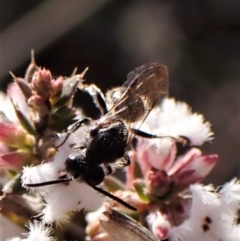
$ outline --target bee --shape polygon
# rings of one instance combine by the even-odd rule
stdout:
[[[140,127],[152,109],[164,99],[168,94],[169,83],[168,76],[168,71],[167,67],[158,63],[151,63],[139,67],[135,69],[128,74],[127,79],[122,86],[113,89],[106,94],[106,101],[100,90],[94,85],[87,85],[83,87],[84,91],[88,91],[92,96],[95,103],[102,113],[102,117],[95,121],[88,118],[80,119],[74,124],[66,135],[65,139],[58,147],[64,144],[68,137],[83,125],[88,125],[88,130],[87,137],[75,145],[72,152],[65,162],[67,176],[59,179],[47,182],[31,184],[25,184],[29,187],[37,187],[41,186],[67,182],[74,180],[83,181],[97,191],[107,196],[120,203],[129,209],[136,210],[136,209],[122,200],[100,188],[96,186],[104,181],[105,176],[113,173],[116,169],[125,167],[131,164],[127,152],[130,148],[133,139],[136,135],[145,138],[160,138],[158,136],[141,131]]]

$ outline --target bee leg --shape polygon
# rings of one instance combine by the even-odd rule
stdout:
[[[194,147],[196,148],[200,148],[200,147],[196,145],[192,145],[190,139],[184,136],[175,137],[171,136],[161,136],[155,135],[141,131],[142,130],[134,129],[134,128],[130,130],[136,135],[145,138],[150,138],[148,139],[157,138],[170,138],[176,141],[177,152],[177,156],[181,155],[187,152],[190,148]]]
[[[56,147],[57,149],[63,145],[67,140],[69,138],[70,134],[74,132],[78,129],[84,124],[85,125],[90,125],[91,121],[90,119],[86,118],[79,120],[72,125],[68,131],[64,139],[61,144],[60,144],[57,146]]]
[[[128,155],[129,154],[126,154],[122,157],[124,158],[122,158],[113,165],[118,169],[121,169],[125,167],[130,165],[131,161],[130,163],[130,159]]]
[[[178,143],[180,143],[185,146],[186,144],[186,140],[181,136],[177,137],[171,136],[161,136],[152,134],[142,131],[138,129],[131,128],[131,131],[136,135],[141,137],[150,139],[157,138],[170,138],[177,142]]]
[[[124,166],[127,166],[131,164],[130,158],[129,158],[128,154],[125,153],[124,157],[122,158]]]
[[[79,120],[72,125],[69,130],[70,133],[74,132],[80,128],[83,124],[86,125],[90,125],[91,121],[89,118],[86,118]]]
[[[94,102],[99,110],[101,111],[102,115],[104,115],[108,112],[106,102],[103,94],[99,88],[95,85],[93,84],[89,84],[91,85],[85,85],[83,88],[83,90],[87,91],[92,97],[94,101]]]
[[[117,202],[133,211],[137,211],[137,209],[129,204],[125,202],[116,196],[115,196],[112,194],[98,187],[87,181],[86,182],[87,184],[95,190],[104,195],[112,199]]]
[[[105,167],[103,167],[105,175],[105,176],[110,175],[116,171],[116,169],[115,165],[107,163],[104,163],[103,166]]]
[[[162,138],[165,136],[159,136],[145,132],[138,129],[131,128],[131,131],[136,135],[141,137],[150,139],[157,138]]]
[[[142,131],[138,129],[131,128],[131,131],[136,135],[141,137],[150,139],[157,138],[171,138],[177,141],[181,141],[182,142],[181,138],[177,138],[172,136],[161,136],[152,134]]]

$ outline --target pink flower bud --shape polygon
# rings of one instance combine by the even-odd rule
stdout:
[[[1,141],[7,145],[9,146],[16,147],[22,146],[23,142],[23,140],[25,140],[26,133],[25,132],[20,126],[10,123],[4,122],[0,122],[0,141]]]
[[[18,152],[10,152],[8,153],[7,153],[0,155],[0,167],[12,167],[17,168],[22,167],[23,163],[28,159],[26,153]]]
[[[34,95],[30,97],[28,101],[28,106],[34,111],[32,112],[36,112],[42,117],[48,114],[49,112],[50,111],[45,102],[41,97],[37,95]]]
[[[172,181],[171,179],[164,170],[159,170],[152,168],[149,172],[147,176],[148,177],[147,184],[150,194],[155,196],[156,197],[163,197],[172,189],[171,185]]]
[[[32,84],[32,89],[40,96],[44,99],[46,99],[49,97],[51,90],[51,80],[52,78],[51,73],[50,71],[43,68],[44,69],[40,69],[34,73],[34,77],[33,75],[31,86]]]
[[[151,212],[147,218],[147,220],[151,229],[153,233],[158,239],[163,240],[168,238],[169,236],[169,232],[171,228],[171,224],[169,220],[169,215],[161,212],[162,211],[157,210],[152,212]]]
[[[180,187],[184,188],[201,180],[207,175],[208,175],[217,162],[218,160],[218,155],[211,155],[201,156],[201,151],[195,148],[192,148],[188,153],[179,159],[177,164],[170,170],[171,177],[176,180],[177,180],[177,185]]]
[[[193,148],[189,150],[185,155],[180,157],[168,172],[168,173],[171,177],[174,173],[178,172],[187,165],[191,162],[198,157],[200,157],[202,154],[201,150],[197,148]]]
[[[162,139],[154,139],[150,141],[148,140],[139,140],[139,142],[137,148],[137,156],[139,164],[143,173],[146,174],[147,171],[152,167],[156,168],[155,169],[168,171],[169,169],[172,165],[174,161],[176,154],[176,146],[174,141],[170,138],[164,138]]]
[[[53,96],[58,94],[61,93],[61,92],[63,88],[63,77],[61,76],[59,77],[55,80],[52,80],[51,83],[52,87],[52,91],[51,95]]]

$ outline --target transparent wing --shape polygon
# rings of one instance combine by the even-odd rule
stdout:
[[[135,69],[128,74],[127,79],[121,87],[113,89],[107,95],[108,102],[112,102],[112,107],[104,117],[104,120],[109,121],[113,119],[118,119],[132,123],[136,128],[136,122],[142,123],[145,119],[151,110],[165,98],[168,94],[169,84],[168,75],[168,71],[167,67],[158,63],[150,63]]]

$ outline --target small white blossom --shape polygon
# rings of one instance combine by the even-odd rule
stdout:
[[[221,199],[227,204],[235,203],[236,205],[240,205],[240,182],[236,178],[223,185],[222,189],[220,191]]]
[[[192,113],[191,109],[186,103],[178,101],[177,102],[172,98],[168,98],[163,101],[162,105],[152,110],[145,122],[143,129],[148,129],[154,132],[154,134],[177,137],[182,136],[188,137],[191,141],[191,145],[202,145],[205,141],[209,141],[212,139],[213,133],[210,128],[211,126],[209,122],[204,121],[203,115],[196,113]]]
[[[227,207],[223,208],[220,198],[215,189],[211,185],[207,186],[202,186],[198,184],[194,184],[190,188],[192,195],[192,206],[190,211],[189,218],[184,221],[180,226],[174,227],[170,230],[170,240],[175,241],[188,241],[192,240],[197,241],[216,241],[223,240],[234,241],[240,239],[240,226],[233,223],[234,217],[232,213],[227,212]]]
[[[57,239],[50,236],[51,235],[53,231],[51,227],[45,227],[44,224],[36,221],[33,221],[35,222],[29,224],[29,228],[28,226],[29,232],[27,233],[22,234],[25,235],[27,238],[22,239],[18,237],[16,237],[6,240],[9,241],[54,241]]]
[[[190,190],[192,194],[193,203],[192,206],[195,205],[196,205],[196,207],[200,204],[212,206],[219,206],[220,204],[220,200],[218,199],[218,195],[213,186],[211,185],[204,186],[200,184],[190,185]]]
[[[222,189],[219,192],[220,197],[222,204],[222,209],[224,209],[226,213],[226,218],[230,218],[230,222],[236,222],[234,221],[238,218],[237,215],[239,216],[240,204],[240,182],[235,177],[234,179],[227,183],[223,185]]]
[[[44,222],[48,223],[57,222],[58,224],[65,223],[69,221],[69,216],[72,212],[77,211],[84,209],[89,210],[96,210],[102,204],[103,198],[102,196],[85,183],[73,180],[73,181],[68,183],[43,186],[35,188],[30,188],[30,190],[39,192],[44,198],[46,202],[45,207],[42,211],[42,217]],[[59,148],[57,153],[54,158],[53,161],[30,167],[24,167],[22,177],[22,181],[23,185],[35,183],[40,183],[54,180],[59,179],[59,174],[65,171],[65,161],[71,152],[70,146],[73,142],[73,138],[71,137]]]
[[[42,210],[43,218],[44,222],[51,223],[55,221],[59,224],[63,223],[68,222],[70,213],[75,211],[79,211],[83,209],[88,210],[95,210],[101,206],[103,200],[102,196],[86,184],[84,183],[78,183],[77,181],[73,181],[68,184],[61,184],[51,185],[56,187],[50,187],[52,191],[49,190],[43,195],[46,202],[46,207]]]
[[[44,224],[36,221],[34,223],[30,223],[29,226],[29,233],[25,234],[27,237],[26,241],[53,241],[57,239],[51,237],[50,236],[52,233],[52,229],[49,227],[45,227]]]
[[[175,226],[171,228],[169,232],[170,234],[169,240],[170,239],[172,241],[188,241],[188,237],[191,232],[191,227],[189,226],[189,222],[187,219],[183,224],[179,226]]]

